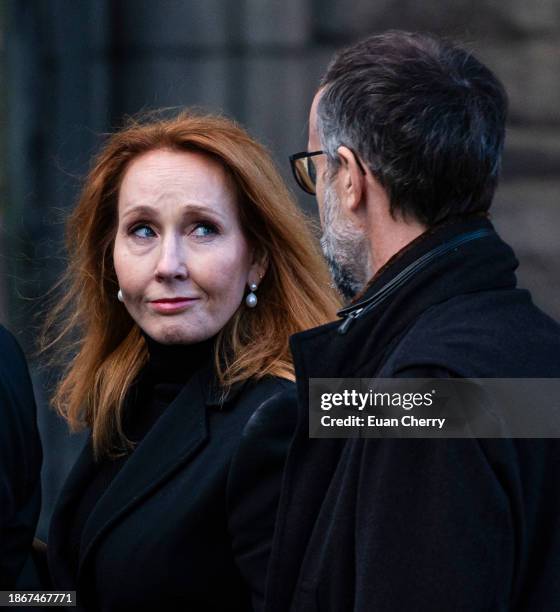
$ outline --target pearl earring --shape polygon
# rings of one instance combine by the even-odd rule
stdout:
[[[124,302],[124,297],[121,289],[119,287],[119,289],[117,293],[117,297],[118,301],[123,302]]]
[[[250,293],[246,296],[245,301],[246,305],[250,308],[254,308],[257,304],[258,300],[256,294],[254,293],[257,289],[258,287],[256,283],[250,283],[249,285]]]

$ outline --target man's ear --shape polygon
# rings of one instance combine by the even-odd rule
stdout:
[[[337,175],[337,191],[341,204],[346,207],[348,213],[353,214],[360,214],[360,205],[363,201],[365,185],[364,183],[366,178],[353,151],[345,146],[341,145],[337,150],[340,162],[340,166]]]

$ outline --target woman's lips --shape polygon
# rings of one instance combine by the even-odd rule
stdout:
[[[166,298],[157,300],[153,300],[149,302],[155,311],[164,314],[173,314],[186,309],[194,303],[197,298],[177,297],[179,298]]]

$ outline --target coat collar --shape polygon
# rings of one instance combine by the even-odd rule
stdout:
[[[433,229],[404,249],[377,274],[357,301],[340,312],[341,317],[353,312],[358,312],[350,328],[339,321],[291,336],[291,345],[301,401],[307,396],[306,382],[309,378],[373,376],[392,342],[427,309],[454,297],[468,293],[516,286],[515,270],[518,264],[512,249],[501,240],[487,218],[477,216],[450,222]]]
[[[459,248],[471,242],[494,236],[496,232],[490,227],[480,227],[460,233],[447,240],[435,245],[429,250],[424,252],[403,267],[403,262],[407,262],[408,258],[403,255],[400,259],[400,265],[390,268],[388,274],[384,275],[383,271],[371,281],[363,295],[353,303],[339,311],[338,315],[346,318],[345,322],[339,329],[340,333],[345,333],[354,319],[363,316],[367,313],[377,309],[416,277],[418,277],[435,262],[442,260],[445,256],[450,255]],[[423,246],[432,242],[425,238],[426,242]],[[411,248],[412,253],[419,251]],[[389,275],[389,279],[383,277]],[[406,251],[410,250],[405,247]]]
[[[242,388],[243,383],[233,386],[225,396],[220,388],[210,367],[195,373],[136,448],[95,506],[86,522],[81,539],[78,581],[95,545],[120,517],[140,503],[179,466],[191,460],[207,438],[206,407],[217,407],[226,409]],[[72,520],[72,512],[84,486],[97,470],[90,438],[80,454],[65,483],[52,519],[49,540],[49,556],[52,560],[51,566],[56,573],[53,577],[55,585],[70,587],[74,581],[72,570],[66,565],[65,542],[59,538],[59,534],[67,533],[66,525]]]

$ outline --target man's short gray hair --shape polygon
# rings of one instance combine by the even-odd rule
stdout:
[[[332,172],[336,170],[340,161],[336,150],[342,145],[349,147],[366,165],[386,190],[391,204],[391,212],[410,216],[428,225],[432,225],[450,216],[487,210],[491,203],[499,175],[505,132],[507,98],[504,88],[492,72],[466,50],[428,35],[398,31],[372,36],[338,53],[328,68],[321,84],[323,90],[317,109],[317,129]]]

